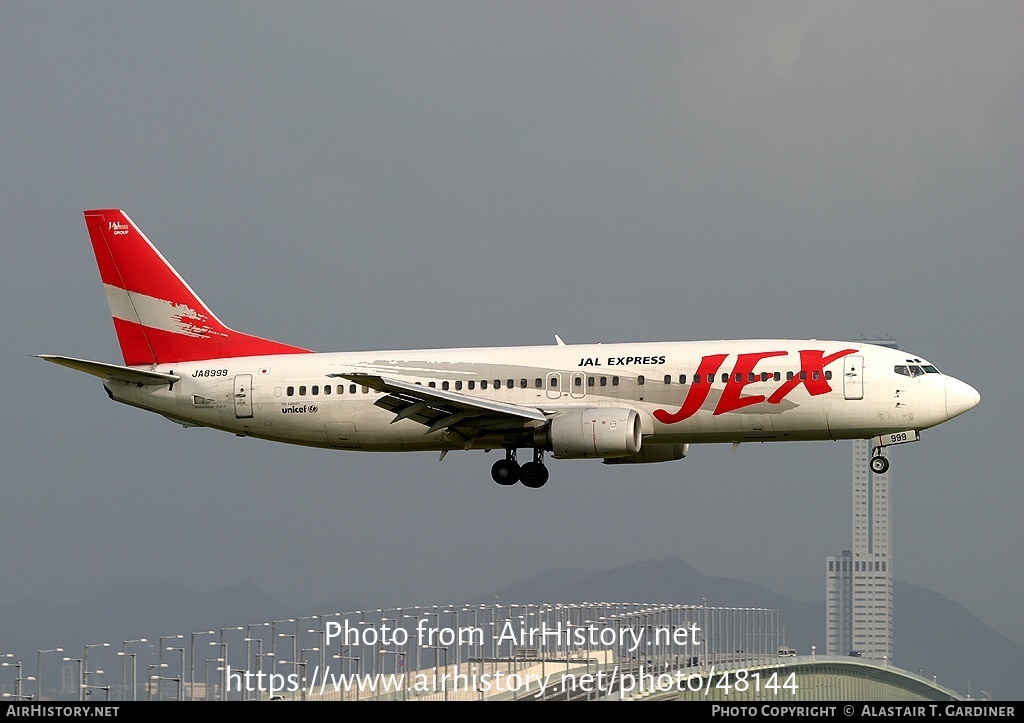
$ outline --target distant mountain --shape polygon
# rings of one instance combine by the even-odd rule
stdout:
[[[1024,700],[1024,647],[996,632],[962,606],[935,592],[913,584],[896,581],[894,585],[894,644],[896,663],[900,667],[929,676],[936,676],[939,683],[966,695],[969,687],[972,697],[981,698],[986,693],[997,699],[1008,700]]]

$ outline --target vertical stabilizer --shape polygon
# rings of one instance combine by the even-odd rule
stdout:
[[[85,210],[85,218],[125,363],[132,366],[229,357],[301,353],[309,350],[237,332],[227,327],[212,313],[123,211],[117,209]]]

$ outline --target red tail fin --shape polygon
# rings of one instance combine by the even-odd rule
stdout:
[[[115,209],[85,211],[85,217],[118,338],[126,365],[140,365],[230,357],[302,353],[308,350],[237,332],[223,325],[190,288],[123,211]]]

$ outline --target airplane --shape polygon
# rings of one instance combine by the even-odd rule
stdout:
[[[84,214],[123,358],[124,365],[53,355],[38,357],[100,378],[109,399],[159,414],[186,427],[207,427],[266,440],[339,450],[440,452],[440,459],[453,450],[505,450],[490,471],[497,484],[540,488],[548,481],[545,452],[558,459],[600,459],[606,464],[648,464],[684,459],[691,444],[813,440],[873,439],[872,471],[883,474],[889,467],[884,447],[918,441],[921,431],[961,415],[981,402],[979,392],[917,355],[865,342],[768,339],[594,344],[565,344],[557,334],[553,345],[539,346],[322,353],[232,330],[216,317],[121,209],[98,209]],[[533,456],[520,464],[518,450]]]

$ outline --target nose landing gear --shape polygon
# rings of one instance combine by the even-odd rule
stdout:
[[[887,458],[883,454],[881,447],[876,447],[873,452],[873,456],[870,462],[871,471],[877,474],[884,474],[888,471],[890,464]]]

